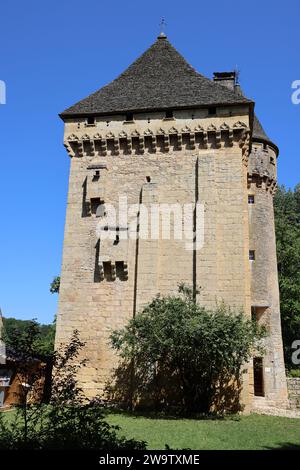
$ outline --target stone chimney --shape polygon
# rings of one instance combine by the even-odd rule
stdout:
[[[237,75],[235,71],[231,71],[233,72],[214,72],[214,76],[213,80],[228,88],[233,91],[235,91],[235,88],[237,84]]]

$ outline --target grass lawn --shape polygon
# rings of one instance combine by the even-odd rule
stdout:
[[[147,449],[164,450],[166,444],[172,449],[217,450],[241,450],[300,449],[300,419],[296,419],[252,414],[248,416],[211,420],[213,419],[183,419],[157,418],[118,412],[107,414],[106,419],[110,424],[121,426],[119,433],[128,439],[132,438],[147,441]],[[6,420],[12,420],[14,416],[14,409],[5,413]]]
[[[149,449],[165,449],[165,443],[172,449],[180,449],[187,448],[197,450],[205,449],[210,450],[261,450],[281,448],[300,448],[300,420],[280,417],[258,415],[254,414],[233,419],[215,420],[173,419],[157,419],[116,413],[108,415],[107,420],[110,424],[118,425],[122,428],[120,434],[128,438],[133,438],[147,441]]]

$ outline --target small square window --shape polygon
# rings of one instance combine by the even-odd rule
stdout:
[[[134,119],[133,113],[127,113],[126,116],[126,121],[132,122]]]
[[[93,173],[92,181],[98,181],[100,178],[100,170],[95,170],[94,175]]]
[[[167,110],[165,114],[165,118],[167,119],[171,119],[174,118],[174,114],[173,110]]]
[[[208,115],[216,115],[216,107],[209,107],[208,110]]]
[[[100,198],[91,198],[90,202],[91,212],[92,214],[96,214],[98,208],[101,203],[101,202]]]
[[[255,203],[255,199],[254,195],[248,195],[248,204],[253,204]]]
[[[88,116],[87,119],[87,123],[86,121],[87,125],[93,126],[94,124],[95,126],[95,117],[93,116]]]
[[[254,261],[255,259],[255,251],[253,250],[249,250],[249,260],[250,260]]]
[[[97,217],[104,217],[106,214],[105,210],[105,206],[104,201],[103,201],[99,198],[91,198],[90,205],[91,209],[91,213]]]

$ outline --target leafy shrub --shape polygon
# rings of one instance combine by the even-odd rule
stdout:
[[[115,370],[115,382],[108,390],[109,398],[130,405],[149,407],[159,410],[164,409],[177,409],[186,413],[217,411],[223,413],[227,410],[236,411],[240,409],[240,395],[243,366],[250,360],[255,348],[261,349],[258,341],[264,337],[265,331],[254,322],[245,318],[243,312],[235,312],[223,304],[212,310],[207,310],[193,301],[191,289],[182,285],[178,296],[157,297],[123,328],[112,333],[111,338],[113,348],[117,351],[124,362]]]
[[[85,366],[85,360],[79,360],[79,354],[84,345],[80,340],[78,332],[75,330],[69,344],[54,353],[52,358],[53,368],[51,398],[49,404],[39,403],[39,399],[34,403],[28,403],[28,392],[22,395],[21,405],[17,407],[13,420],[9,420],[5,417],[5,413],[0,413],[0,449],[93,449],[97,450],[122,449],[144,449],[146,446],[144,442],[129,440],[118,436],[118,427],[109,425],[105,420],[105,413],[100,401],[96,399],[88,401],[84,396],[81,389],[78,385],[76,377],[79,368]],[[37,343],[39,331],[35,324],[31,324],[25,332],[22,338],[18,337],[15,341],[23,361],[20,366],[22,370],[20,375],[21,380]],[[31,375],[27,380],[31,390],[35,389],[36,376]],[[29,388],[25,386],[25,392]]]

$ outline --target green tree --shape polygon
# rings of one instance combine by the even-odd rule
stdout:
[[[10,318],[10,334],[8,335],[5,329],[3,337],[8,353],[14,357],[15,368],[14,370],[16,379],[18,382],[18,388],[17,397],[20,404],[16,417],[16,421],[18,424],[18,430],[15,438],[19,439],[21,435],[25,445],[27,443],[31,429],[31,423],[35,423],[36,417],[36,408],[29,405],[30,401],[41,401],[43,397],[43,383],[46,372],[47,363],[41,361],[39,356],[40,350],[40,337],[41,333],[39,324],[34,320],[20,322]],[[5,429],[2,429],[5,435]],[[0,422],[0,430],[1,428],[1,420]]]
[[[191,290],[181,285],[179,294],[175,296],[157,297],[121,330],[114,331],[111,336],[112,346],[116,349],[123,360],[122,367],[116,370],[116,385],[109,390],[110,394],[116,397],[120,391],[127,393],[124,387],[124,370],[132,373],[131,379],[127,382],[131,388],[133,401],[140,404],[147,403],[158,408],[167,408],[178,407],[185,412],[209,412],[212,408],[222,413],[229,408],[235,412],[239,407],[239,395],[241,386],[243,365],[250,359],[255,347],[261,350],[259,340],[265,335],[265,331],[256,324],[246,319],[242,312],[234,312],[223,304],[210,311],[200,306],[193,301]]]
[[[279,187],[274,200],[275,222],[277,246],[277,254],[280,296],[280,300],[282,328],[286,366],[290,369],[296,367],[292,362],[292,344],[294,340],[300,339],[300,183],[293,190],[286,190],[284,186]]]
[[[59,293],[60,285],[60,276],[57,276],[53,278],[53,280],[50,285],[50,291],[52,294],[55,293]]]
[[[40,355],[47,356],[52,354],[54,349],[55,327],[55,319],[53,323],[48,325],[44,324],[40,324],[34,321],[36,327],[40,333],[36,337],[36,342],[35,346],[36,350],[36,354]],[[3,318],[3,322],[5,338],[5,342],[15,341],[13,339],[18,337],[22,338],[30,326],[32,326],[32,320],[21,320],[13,318]]]
[[[17,408],[13,420],[5,420],[5,414],[0,413],[0,449],[87,449],[91,450],[136,449],[145,449],[145,443],[133,440],[128,440],[118,435],[118,427],[109,425],[105,420],[105,414],[100,402],[96,399],[90,401],[85,398],[77,382],[78,369],[85,366],[85,361],[80,359],[80,353],[85,344],[80,340],[78,332],[74,331],[69,343],[53,353],[52,360],[53,367],[52,392],[49,404],[40,403],[39,395],[35,395],[35,402],[28,401],[29,393],[40,390],[41,380],[41,374],[32,374],[32,364],[35,360],[36,346],[39,342],[40,330],[35,321],[28,323],[21,335],[10,339],[9,345],[17,354],[18,359],[16,366],[22,383],[26,377],[26,384],[20,384],[24,390],[21,403]]]

